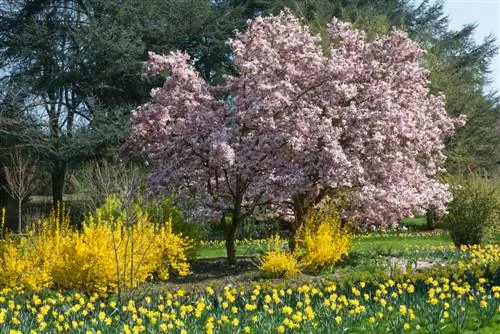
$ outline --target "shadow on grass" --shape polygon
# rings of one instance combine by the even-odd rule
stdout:
[[[201,283],[214,280],[221,281],[225,283],[233,281],[249,281],[259,279],[258,259],[253,256],[238,256],[236,265],[230,265],[225,257],[209,258],[205,258],[197,259],[191,262],[191,274],[185,277],[173,277],[168,281],[174,284],[192,284]]]

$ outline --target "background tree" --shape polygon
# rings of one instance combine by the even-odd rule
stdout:
[[[9,162],[9,166],[5,166],[4,169],[5,176],[8,186],[7,190],[13,199],[16,199],[18,204],[18,233],[22,233],[22,202],[28,198],[32,191],[34,186],[36,171],[34,162],[27,157],[23,155],[19,149],[16,149],[12,154]]]
[[[133,0],[77,1],[63,0],[43,1],[37,0],[9,1],[0,1],[0,39],[2,46],[0,53],[0,71],[5,77],[2,84],[11,91],[20,88],[23,94],[18,101],[25,115],[34,118],[41,137],[28,142],[43,155],[41,161],[51,171],[53,201],[62,201],[65,176],[68,168],[79,166],[82,162],[110,157],[128,132],[129,110],[145,101],[149,90],[155,82],[140,81],[140,67],[149,50],[167,52],[172,49],[187,50],[198,57],[196,66],[207,80],[216,82],[225,73],[231,70],[230,55],[225,41],[234,28],[237,9],[226,10],[224,4],[199,0],[181,1]],[[241,23],[245,21],[238,17],[237,22]]]

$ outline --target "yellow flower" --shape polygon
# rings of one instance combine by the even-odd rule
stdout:
[[[233,326],[238,326],[239,324],[239,320],[238,318],[234,318],[231,322]]]
[[[247,334],[251,333],[251,328],[249,326],[245,326],[243,331],[244,331],[245,334]]]
[[[285,331],[285,327],[283,325],[279,325],[277,328],[277,332],[280,333],[284,333]]]
[[[404,331],[405,330],[408,330],[412,327],[407,323],[406,322],[403,326]]]

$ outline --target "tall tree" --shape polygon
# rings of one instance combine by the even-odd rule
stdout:
[[[313,208],[340,187],[355,189],[346,215],[356,220],[385,225],[398,222],[403,216],[421,211],[432,203],[442,210],[449,197],[448,189],[433,178],[446,161],[442,153],[444,139],[453,133],[455,121],[446,115],[443,98],[430,95],[427,85],[426,72],[419,64],[422,50],[403,33],[398,31],[369,42],[362,33],[352,29],[348,24],[335,20],[328,28],[331,48],[325,57],[318,39],[289,12],[285,11],[276,16],[252,19],[244,32],[238,33],[231,43],[238,75],[227,77],[223,84],[213,88],[201,77],[189,62],[189,55],[177,51],[167,56],[152,54],[145,68],[145,74],[154,75],[170,70],[170,75],[163,86],[152,91],[152,101],[134,110],[133,131],[129,144],[132,150],[146,153],[151,164],[150,177],[151,188],[160,191],[177,191],[182,196],[190,198],[195,211],[220,219],[226,230],[226,245],[229,263],[235,263],[234,236],[242,219],[264,204],[277,211],[291,211],[293,218],[292,228],[294,232],[302,226]]]
[[[35,116],[41,134],[46,134],[42,140],[32,140],[32,144],[45,147],[40,151],[44,155],[52,176],[52,189],[54,202],[62,200],[66,170],[70,164],[77,164],[90,158],[98,160],[116,148],[127,132],[129,110],[146,100],[150,89],[155,83],[140,80],[140,64],[147,56],[147,50],[166,52],[172,49],[183,49],[197,56],[196,66],[207,80],[215,82],[225,73],[230,73],[232,64],[225,41],[234,28],[237,9],[226,10],[225,5],[201,0],[178,1],[136,0],[117,1],[113,0],[94,1],[86,0],[29,0],[15,1],[1,0],[0,8],[0,73],[5,74],[7,87],[21,87],[25,94],[20,101],[24,113]]]
[[[73,140],[73,135],[79,123],[90,117],[91,112],[85,104],[89,70],[86,62],[88,49],[79,34],[80,28],[88,23],[88,12],[84,1],[22,1],[18,2],[2,1],[1,8],[1,40],[4,47],[1,52],[2,70],[9,73],[11,84],[23,87],[33,103],[30,113],[44,114],[43,125],[48,136],[45,154],[51,164],[52,190],[54,202],[62,201],[64,182],[68,159],[71,154],[70,144]]]

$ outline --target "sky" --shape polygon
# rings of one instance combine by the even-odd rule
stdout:
[[[493,34],[497,40],[497,45],[500,45],[500,0],[445,0],[444,13],[449,16],[450,28],[455,29],[459,29],[464,25],[470,23],[475,23],[478,25],[475,33],[475,39],[479,42],[489,34]],[[500,54],[497,50],[496,56],[490,64],[491,76],[492,81],[488,87],[492,90],[496,90],[500,92]]]

